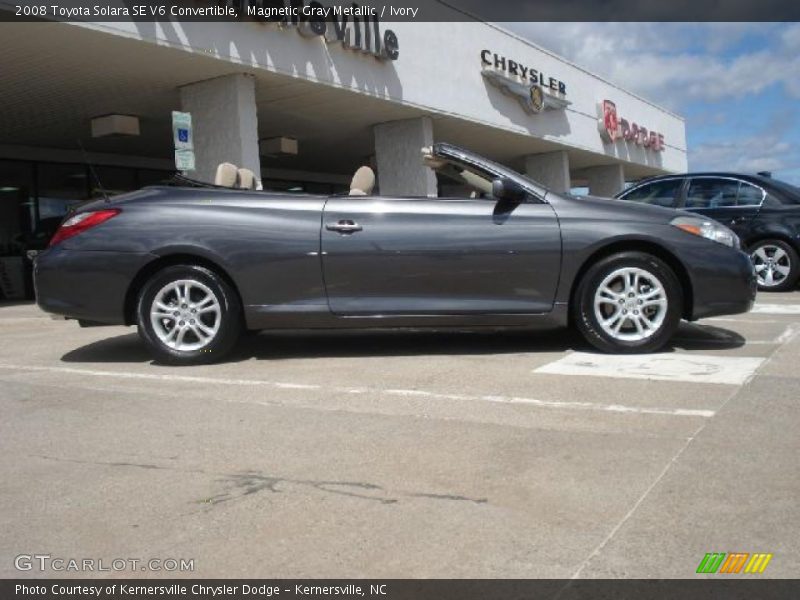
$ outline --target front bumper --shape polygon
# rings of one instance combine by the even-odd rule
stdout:
[[[37,304],[44,311],[63,317],[109,324],[125,324],[125,301],[130,285],[139,271],[149,262],[158,257],[145,253],[131,253],[67,250],[57,246],[37,254],[34,264],[34,285]]]
[[[701,261],[691,261],[693,266],[691,276],[694,294],[691,319],[696,320],[702,318],[743,313],[748,312],[753,306],[757,291],[757,283],[754,267],[749,256],[742,251],[733,251],[729,248],[717,244],[717,247],[706,248]]]

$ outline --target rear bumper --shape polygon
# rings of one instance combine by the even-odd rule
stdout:
[[[129,286],[140,269],[157,257],[147,253],[126,253],[66,250],[58,246],[39,253],[34,264],[34,284],[37,304],[43,310],[57,316],[109,324],[125,324],[125,301]]]
[[[703,260],[691,273],[694,295],[691,320],[709,317],[736,314],[748,312],[752,307],[756,298],[757,284],[754,268],[752,262],[747,254],[721,246],[708,248]]]

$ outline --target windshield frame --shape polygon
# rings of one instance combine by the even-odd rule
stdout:
[[[453,164],[483,171],[495,178],[508,178],[518,183],[531,194],[530,202],[548,203],[546,197],[551,191],[530,179],[505,166],[501,165],[482,156],[447,143],[435,143],[432,148],[432,152],[435,157],[443,159]]]

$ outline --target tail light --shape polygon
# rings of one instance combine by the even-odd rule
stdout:
[[[81,233],[106,221],[121,213],[121,209],[106,209],[102,210],[80,213],[73,216],[64,221],[49,242],[48,246],[51,247],[63,241]]]

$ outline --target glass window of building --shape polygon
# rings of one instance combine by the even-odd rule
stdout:
[[[53,224],[57,225],[71,207],[90,198],[87,168],[82,164],[66,164],[42,163],[37,166],[37,187],[39,203],[39,226],[45,229],[54,229]]]
[[[0,160],[0,299],[33,298],[31,253],[44,249],[69,210],[83,201],[103,197],[103,191],[111,196],[169,180],[173,175],[173,171],[112,166],[94,165],[91,169],[84,163],[44,163],[14,160]]]
[[[137,189],[136,172],[134,169],[121,167],[97,166],[93,166],[89,174],[90,198],[102,198],[106,193],[109,197]]]
[[[159,185],[169,181],[174,176],[175,172],[173,171],[167,171],[148,169],[140,169],[137,173],[137,188],[154,185]]]
[[[26,251],[32,246],[33,232],[36,219],[36,205],[34,199],[33,174],[33,164],[22,161],[1,160],[0,165],[0,300],[15,300],[32,296],[32,283],[30,275],[29,261],[25,258]]]
[[[30,235],[33,230],[36,219],[36,208],[34,200],[33,179],[33,168],[31,164],[23,161],[0,161],[0,256],[18,256],[25,242],[25,237]]]

